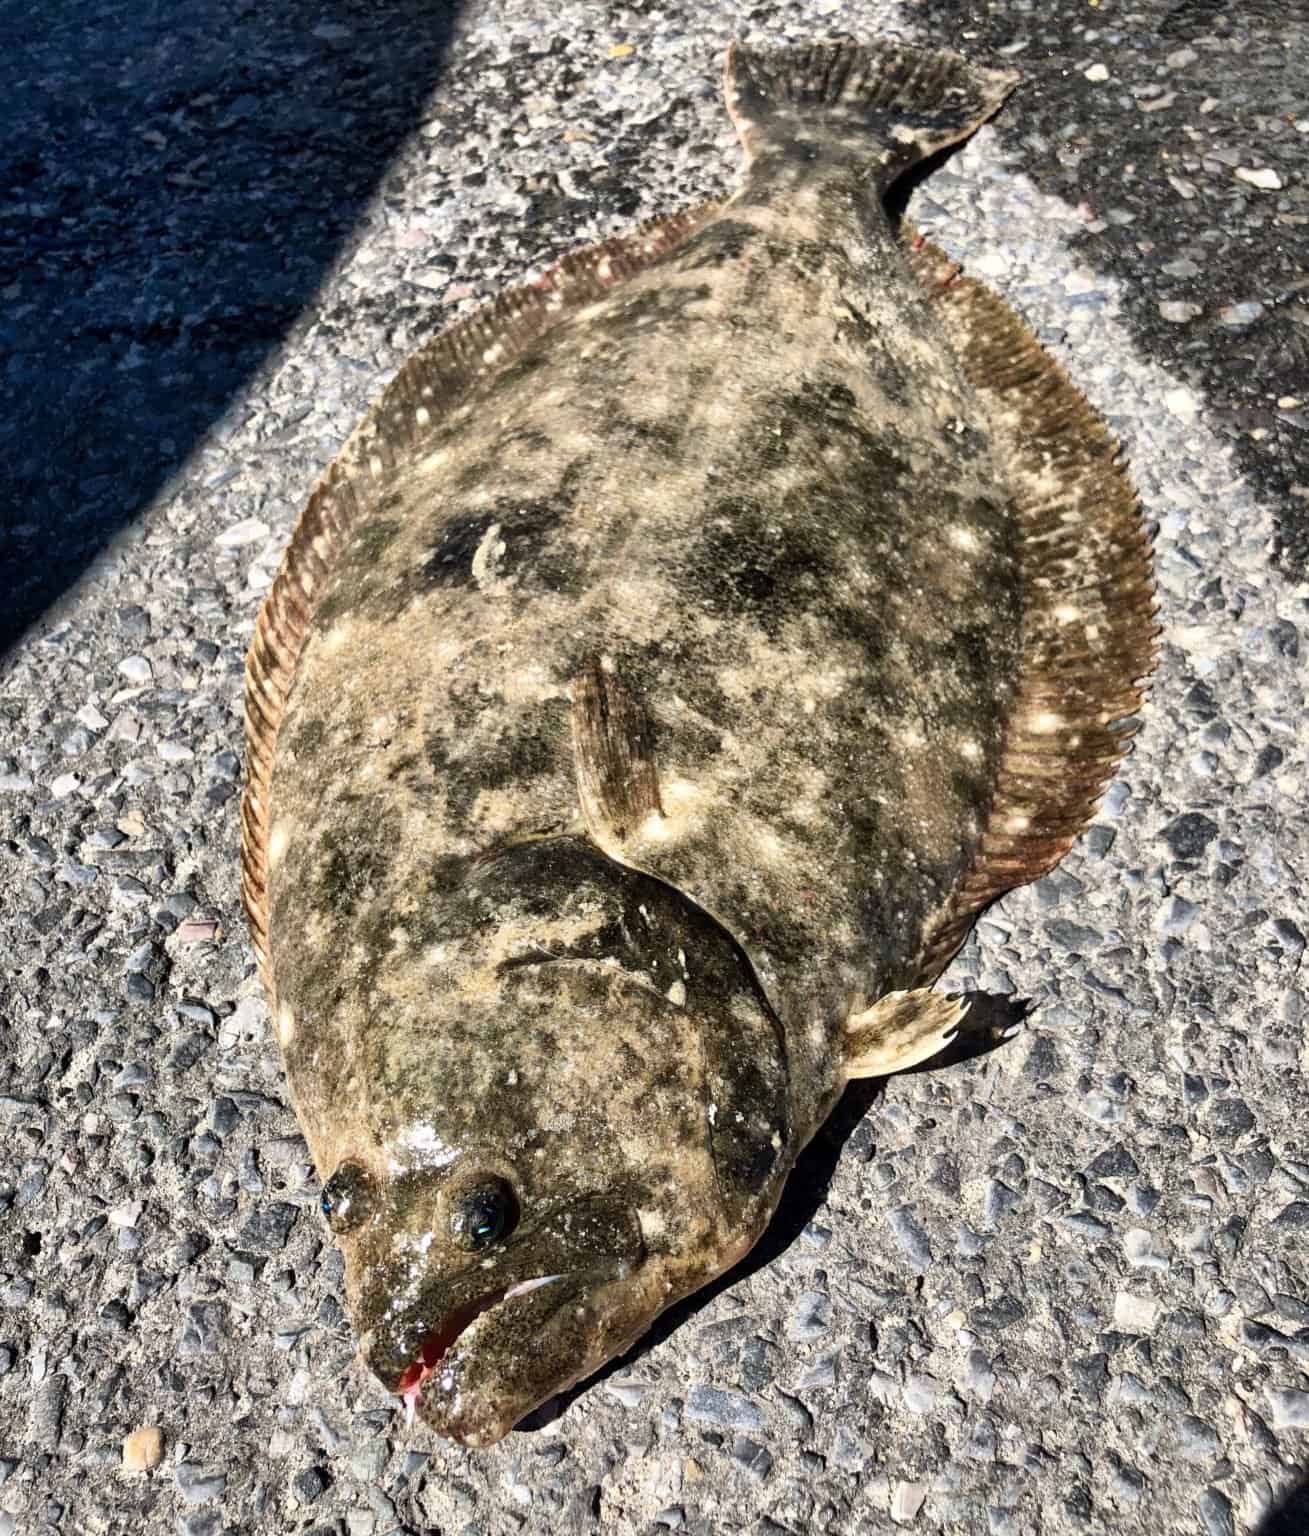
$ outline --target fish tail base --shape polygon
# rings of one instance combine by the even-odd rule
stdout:
[[[725,68],[725,98],[750,159],[773,149],[813,156],[837,148],[879,165],[882,187],[919,160],[968,136],[998,110],[1019,79],[1017,73],[980,67],[951,52],[918,48],[885,38],[872,43],[829,42],[776,50],[735,44],[728,51]]]

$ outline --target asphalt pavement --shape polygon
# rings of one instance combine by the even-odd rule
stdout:
[[[1309,843],[1303,808],[1309,535],[1309,18],[1302,3],[809,0],[809,4],[363,3],[7,4],[0,13],[5,202],[0,209],[0,614],[0,1519],[0,1532],[634,1532],[1257,1533],[1309,1531],[1309,1104],[1304,965]],[[951,45],[1024,73],[1002,117],[913,188],[909,216],[1020,310],[1120,435],[1157,538],[1163,654],[1136,748],[1090,829],[1057,872],[990,910],[951,971],[956,984],[1029,1004],[1022,1032],[1001,1050],[893,1081],[843,1108],[806,1158],[773,1233],[741,1272],[672,1313],[632,1355],[485,1453],[434,1441],[359,1367],[314,1178],[287,1097],[238,902],[242,665],[258,605],[307,490],[387,378],[425,336],[579,244],[731,187],[739,158],[717,82],[725,42],[884,32]]]

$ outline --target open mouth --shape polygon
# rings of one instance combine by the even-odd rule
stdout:
[[[412,1423],[416,1405],[424,1383],[434,1372],[460,1337],[485,1313],[504,1301],[529,1293],[559,1280],[563,1276],[555,1274],[536,1277],[493,1290],[451,1311],[425,1336],[417,1356],[404,1371],[396,1387],[396,1393],[406,1402],[406,1422]]]

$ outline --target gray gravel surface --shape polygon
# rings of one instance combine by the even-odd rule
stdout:
[[[6,10],[2,36],[25,73],[6,110],[52,128],[6,216],[24,257],[3,291],[10,330],[6,534],[31,626],[6,659],[0,698],[0,1532],[428,1531],[1093,1532],[1301,1532],[1309,1413],[1309,1096],[1305,1082],[1306,746],[1305,432],[1309,96],[1294,67],[1309,39],[1297,6],[892,3],[886,0],[610,9],[573,0],[468,5],[424,38],[419,5],[260,8],[195,0],[178,7],[100,8],[105,38],[61,10]],[[1023,1034],[991,1055],[899,1079],[837,1113],[756,1262],[661,1324],[650,1344],[489,1453],[468,1453],[412,1430],[359,1366],[239,913],[236,834],[242,660],[259,600],[305,492],[385,378],[429,331],[579,242],[729,186],[738,157],[719,99],[715,58],[726,40],[883,30],[1007,55],[1029,80],[1000,121],[916,188],[909,213],[1022,311],[1121,434],[1158,537],[1163,657],[1138,747],[1093,826],[1056,874],[991,909],[955,966],[954,982],[1033,1003]],[[211,292],[239,310],[233,346],[207,321],[158,318]],[[124,1438],[145,1425],[163,1430],[156,1469],[125,1470]],[[145,496],[149,504],[53,610],[45,608]],[[135,180],[97,179],[115,142]]]

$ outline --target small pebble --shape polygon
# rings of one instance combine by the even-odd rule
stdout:
[[[1309,1391],[1281,1388],[1265,1387],[1264,1394],[1269,1406],[1273,1429],[1277,1431],[1309,1429]]]
[[[1156,925],[1162,933],[1174,936],[1180,936],[1188,930],[1199,915],[1199,907],[1182,897],[1174,895],[1160,909],[1156,919]]]
[[[1123,1242],[1124,1251],[1129,1263],[1134,1267],[1161,1270],[1167,1270],[1171,1265],[1167,1257],[1156,1248],[1154,1235],[1145,1228],[1132,1228],[1124,1235]]]
[[[193,944],[213,940],[219,934],[219,924],[211,920],[191,920],[182,923],[175,932],[179,944]]]
[[[800,1342],[812,1341],[824,1335],[830,1329],[831,1313],[831,1301],[824,1293],[808,1291],[801,1294],[797,1301],[787,1328],[788,1339]]]
[[[740,1393],[707,1385],[696,1385],[690,1392],[686,1407],[686,1417],[693,1422],[743,1430],[758,1430],[763,1428],[763,1416],[759,1407]]]
[[[143,655],[131,655],[118,662],[117,670],[131,685],[142,686],[150,682],[153,675],[151,664]]]
[[[226,1488],[226,1473],[208,1470],[195,1462],[183,1461],[175,1466],[174,1475],[177,1488],[183,1499],[189,1504],[203,1504],[216,1502],[222,1498]]]
[[[939,1382],[927,1373],[912,1373],[905,1383],[903,1395],[905,1406],[910,1412],[921,1415],[929,1414],[935,1406],[939,1391]]]
[[[142,1426],[125,1437],[122,1448],[122,1459],[124,1471],[133,1473],[153,1470],[161,1462],[163,1450],[163,1431],[157,1426]]]
[[[1121,1291],[1116,1294],[1113,1316],[1114,1328],[1122,1332],[1132,1334],[1149,1334],[1153,1329],[1158,1311],[1158,1303],[1153,1299]]]
[[[217,536],[215,543],[222,548],[238,548],[260,541],[269,535],[270,529],[268,524],[256,518],[247,518],[232,525]]]
[[[1197,1509],[1206,1536],[1235,1536],[1235,1525],[1230,1502],[1225,1494],[1217,1488],[1208,1488],[1198,1500]]]
[[[1265,312],[1264,305],[1257,301],[1249,301],[1222,306],[1217,313],[1219,323],[1228,328],[1240,328],[1253,323],[1262,317]]]
[[[908,1524],[915,1520],[925,1501],[927,1490],[925,1483],[901,1481],[896,1484],[892,1494],[890,1509],[891,1519],[898,1524]]]
[[[911,1206],[901,1206],[888,1213],[887,1220],[897,1244],[916,1270],[925,1273],[930,1269],[933,1261],[933,1253],[927,1234],[917,1220]]]
[[[605,1383],[605,1391],[624,1407],[630,1409],[636,1409],[648,1395],[652,1389],[648,1383],[610,1380]]]
[[[1284,184],[1277,172],[1269,168],[1255,168],[1239,167],[1234,171],[1237,178],[1250,185],[1262,190],[1280,190]]]

